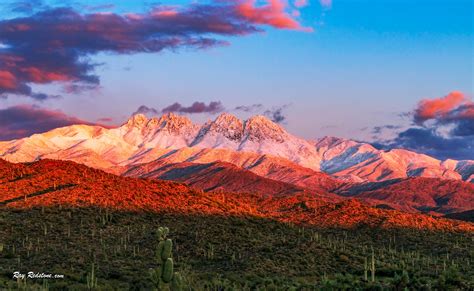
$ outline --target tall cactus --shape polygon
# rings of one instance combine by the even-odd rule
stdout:
[[[180,274],[174,271],[174,263],[172,257],[172,250],[173,244],[171,239],[167,239],[167,236],[170,230],[166,227],[159,227],[157,231],[157,238],[159,242],[157,247],[156,256],[156,262],[158,263],[158,267],[150,270],[151,276],[155,289],[156,290],[166,290],[177,291],[184,290],[183,281]]]
[[[367,281],[368,281],[368,270],[367,257],[364,257],[364,280]]]
[[[371,264],[370,271],[371,269],[371,281],[374,282],[375,282],[375,261],[374,252],[372,248]]]
[[[95,289],[97,287],[98,283],[97,277],[95,275],[95,267],[93,262],[91,268],[91,273],[88,273],[86,278],[87,284],[88,289],[91,290]]]

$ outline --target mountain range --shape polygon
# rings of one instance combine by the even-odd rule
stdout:
[[[326,200],[339,201],[348,197],[354,197],[371,205],[413,212],[426,212],[438,215],[466,211],[474,209],[474,161],[439,160],[429,156],[402,149],[380,150],[367,143],[332,137],[325,137],[312,141],[303,139],[290,134],[281,126],[262,116],[255,116],[243,121],[228,113],[224,113],[202,125],[195,124],[187,117],[169,113],[160,117],[148,118],[141,114],[134,115],[121,126],[113,128],[89,125],[74,125],[56,129],[22,139],[0,142],[0,158],[10,162],[29,162],[45,159],[70,160],[111,173],[130,177],[153,178],[183,182],[206,191],[255,192],[271,195],[295,193],[313,193]]]

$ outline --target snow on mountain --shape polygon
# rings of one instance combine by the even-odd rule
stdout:
[[[134,115],[124,124],[116,128],[108,129],[97,126],[76,125],[60,128],[41,134],[36,134],[26,138],[0,143],[0,158],[14,162],[26,162],[44,158],[72,160],[94,167],[118,173],[131,165],[150,162],[170,156],[177,162],[191,162],[208,163],[218,161],[225,161],[250,170],[264,177],[302,181],[305,176],[302,169],[292,170],[295,165],[313,171],[321,171],[345,181],[359,182],[368,181],[382,181],[396,178],[417,177],[434,177],[446,179],[464,180],[474,182],[474,161],[457,161],[451,160],[441,161],[428,156],[401,149],[395,149],[388,151],[378,150],[369,144],[335,137],[325,137],[313,142],[302,139],[290,134],[282,127],[263,116],[255,116],[243,121],[228,113],[221,114],[216,119],[201,126],[193,123],[189,118],[170,113],[157,118],[149,118],[140,114]],[[306,183],[315,183],[318,179],[308,178]],[[276,165],[284,165],[281,169]]]
[[[459,172],[461,168],[425,155],[402,149],[393,149],[388,151],[378,150],[369,144],[348,140],[329,137],[325,137],[315,142],[316,151],[322,156],[321,161],[321,171],[328,173],[346,180],[352,180],[359,183],[361,180],[372,181],[380,181],[398,178],[415,177],[431,177],[460,180],[464,177]],[[474,173],[474,168],[470,168],[464,173]]]
[[[223,113],[217,117],[214,121],[210,121],[203,125],[198,135],[191,145],[192,146],[200,145],[201,147],[208,148],[225,148],[235,150],[237,150],[243,135],[244,127],[243,122],[239,119],[231,114]]]
[[[313,146],[307,141],[296,137],[288,133],[280,126],[274,123],[264,116],[254,116],[244,122],[234,116],[227,113],[223,113],[216,118],[216,120],[206,123],[201,129],[197,137],[191,145],[192,147],[207,148],[219,148],[228,149],[240,152],[251,152],[261,154],[266,154],[287,159],[295,162],[301,165],[315,170],[319,170],[319,157],[315,151]]]

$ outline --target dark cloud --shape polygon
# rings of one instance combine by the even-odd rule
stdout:
[[[92,123],[67,115],[60,111],[49,110],[29,105],[19,105],[0,110],[0,140],[11,140],[26,137],[36,133],[45,132],[55,128],[62,127],[74,124],[90,124]]]
[[[461,92],[455,91],[447,95],[447,96],[435,99],[428,99],[422,100],[414,111],[413,120],[415,124],[428,128],[437,128],[446,127],[448,132],[447,135],[451,137],[464,137],[474,139],[474,102]]]
[[[156,109],[151,107],[149,107],[145,105],[141,105],[132,115],[139,114],[152,115],[156,115],[160,112]]]
[[[81,14],[70,8],[47,8],[29,16],[0,20],[0,95],[24,95],[39,99],[47,98],[47,95],[37,95],[31,88],[31,84],[48,84],[54,82],[75,84],[77,89],[90,89],[99,85],[99,77],[93,73],[98,64],[91,61],[89,57],[104,52],[123,54],[146,53],[156,53],[165,50],[174,51],[181,48],[203,49],[228,44],[216,38],[216,36],[240,36],[261,31],[261,25],[267,25],[282,29],[303,29],[298,22],[285,12],[285,2],[281,0],[271,0],[268,4],[256,7],[254,1],[217,1],[211,4],[192,4],[186,7],[158,6],[143,14],[132,14],[99,13]],[[31,1],[17,2],[18,10],[27,11],[36,5],[30,5]]]
[[[448,159],[448,158],[461,160],[466,159],[474,159],[474,137],[444,137],[437,132],[435,128],[410,128],[398,134],[396,138],[389,142],[381,144],[382,147],[387,148],[405,148],[413,151],[430,155],[440,159]]]
[[[397,125],[384,125],[382,126],[377,126],[373,127],[371,133],[374,134],[379,134],[383,132],[381,131],[388,130],[396,130],[401,128],[401,126]],[[367,129],[366,127],[364,130]]]
[[[262,104],[254,104],[250,105],[244,105],[238,106],[234,108],[234,111],[253,112],[262,110],[263,106]]]
[[[280,107],[272,108],[273,109],[268,109],[263,113],[274,122],[277,123],[284,123],[286,120],[286,116],[284,113],[284,111],[291,105],[287,104]]]
[[[194,102],[191,106],[187,107],[184,106],[177,102],[167,107],[163,108],[161,112],[164,113],[172,112],[185,113],[216,113],[224,111],[225,109],[220,101],[213,101],[215,102],[211,102],[207,105],[203,102]]]
[[[394,139],[387,141],[378,141],[377,145],[384,148],[404,148],[423,153],[442,159],[452,158],[453,159],[474,159],[474,102],[462,93],[455,91],[443,97],[432,99],[425,99],[420,102],[412,113],[412,123],[411,127],[397,134]],[[373,133],[380,133],[375,127]]]

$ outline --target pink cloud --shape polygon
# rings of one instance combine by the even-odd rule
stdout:
[[[269,25],[281,29],[288,29],[295,30],[312,31],[311,28],[304,27],[290,15],[285,11],[287,4],[282,0],[270,0],[268,4],[259,7],[255,6],[255,0],[247,0],[236,6],[237,13],[248,20],[250,22],[257,24]]]
[[[97,88],[100,84],[100,77],[94,74],[97,64],[92,62],[88,57],[105,52],[113,52],[119,54],[148,53],[156,53],[166,50],[174,51],[180,48],[206,49],[210,47],[228,45],[227,41],[222,40],[218,36],[241,36],[263,31],[262,26],[271,26],[278,29],[309,31],[313,29],[301,25],[295,18],[299,13],[288,14],[286,0],[268,0],[266,4],[257,6],[256,0],[243,0],[241,1],[216,1],[209,4],[192,4],[188,6],[157,6],[145,13],[125,14],[106,12],[83,14],[71,8],[50,8],[29,16],[0,20],[0,33],[4,47],[0,52],[0,97],[15,95],[27,96],[40,100],[55,97],[33,92],[31,85],[58,82],[64,85],[72,82],[71,88]]]
[[[469,116],[472,112],[472,106],[473,102],[468,99],[462,92],[457,91],[453,91],[446,96],[440,98],[432,99],[425,99],[419,102],[418,107],[415,109],[414,118],[417,123],[421,123],[428,120],[433,119],[445,119],[452,116],[454,114],[458,115]]]
[[[14,89],[17,87],[17,83],[16,78],[11,72],[2,70],[1,72],[0,70],[0,88],[13,89]]]

